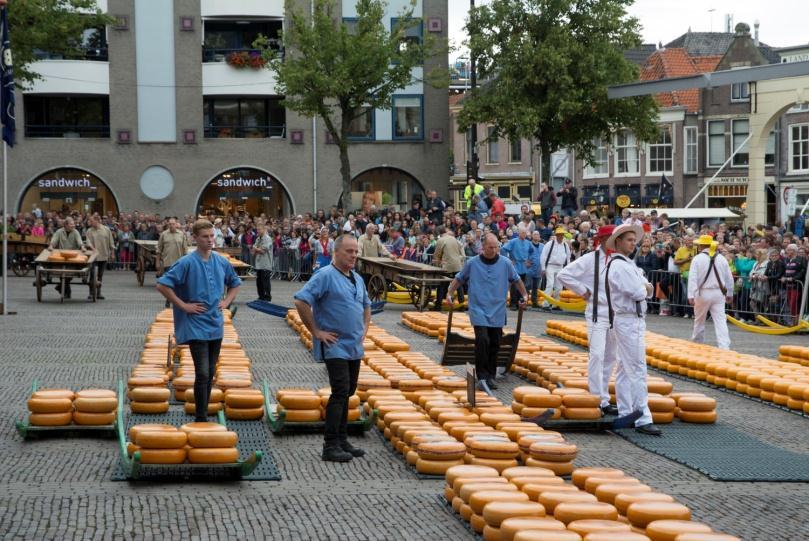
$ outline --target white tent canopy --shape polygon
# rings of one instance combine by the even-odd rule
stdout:
[[[665,213],[670,219],[697,220],[732,220],[741,219],[743,217],[726,208],[646,208],[644,209],[630,209],[634,212],[642,211],[645,215],[649,215],[651,211],[655,210],[658,216]]]

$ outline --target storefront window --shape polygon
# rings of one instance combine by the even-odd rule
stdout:
[[[212,179],[200,197],[197,207],[197,214],[221,216],[233,214],[247,214],[253,216],[259,216],[263,214],[267,217],[274,218],[292,215],[292,207],[290,199],[284,188],[277,179],[265,171],[249,168],[239,168],[227,171]]]
[[[24,193],[20,205],[19,212],[30,212],[35,205],[45,212],[60,212],[65,214],[75,211],[83,213],[91,212],[103,215],[110,213],[114,215],[118,215],[119,209],[116,199],[105,183],[99,178],[84,170],[69,168],[51,170],[41,175],[31,182]]]

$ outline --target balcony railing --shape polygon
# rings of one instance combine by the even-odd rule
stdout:
[[[29,138],[109,138],[110,134],[110,125],[82,125],[76,126],[54,125],[43,125],[25,124],[25,136]]]
[[[225,125],[218,125],[214,126],[207,126],[205,129],[205,138],[284,138],[286,134],[286,125],[262,126],[251,126]]]
[[[68,56],[62,54],[52,53],[46,51],[36,50],[34,53],[34,57],[38,60],[80,60],[103,61],[108,61],[108,50],[107,46],[102,48],[81,48],[79,54]]]
[[[252,53],[259,53],[258,49],[246,48],[218,48],[202,47],[202,61],[206,63],[213,62],[226,62],[228,56],[232,53],[239,53],[243,52]],[[283,57],[283,51],[279,40],[270,40],[271,48]]]

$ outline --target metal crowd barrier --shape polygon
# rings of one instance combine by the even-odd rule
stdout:
[[[273,250],[272,263],[272,278],[293,281],[306,281],[312,275],[315,263],[311,252],[301,255],[300,250],[285,248]]]

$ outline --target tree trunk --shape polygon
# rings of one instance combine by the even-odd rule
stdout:
[[[348,146],[344,138],[343,138],[339,145],[340,171],[342,182],[342,195],[340,204],[346,216],[350,211],[351,199],[351,172],[348,151]]]

